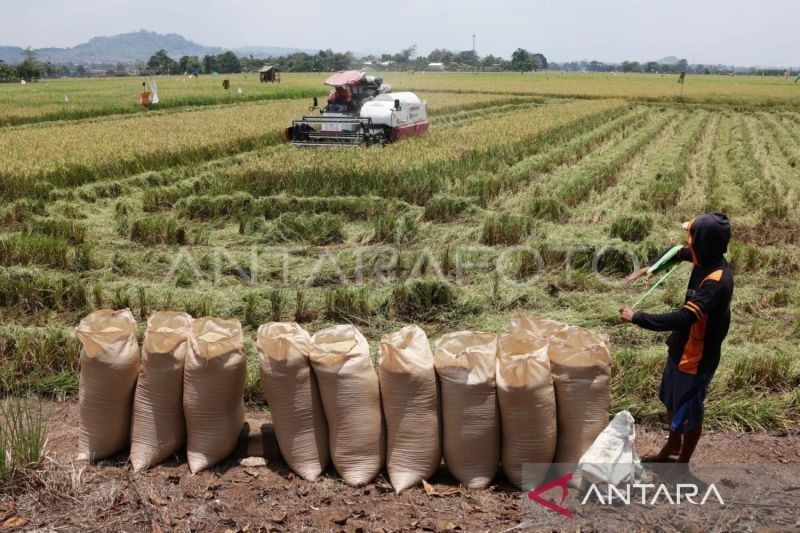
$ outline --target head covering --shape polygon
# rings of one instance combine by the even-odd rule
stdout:
[[[711,267],[721,262],[731,237],[731,227],[729,219],[725,214],[716,212],[705,212],[688,223],[688,244],[692,254],[693,262],[696,266]]]

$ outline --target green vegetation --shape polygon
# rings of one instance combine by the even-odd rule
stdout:
[[[513,312],[524,312],[594,329],[611,335],[614,361],[613,409],[629,408],[642,423],[659,422],[658,382],[665,355],[661,336],[619,325],[617,309],[638,299],[646,285],[621,286],[622,276],[660,250],[686,240],[680,224],[705,208],[724,210],[733,220],[734,238],[727,255],[737,277],[732,327],[706,408],[710,427],[756,430],[789,428],[800,423],[796,347],[800,334],[800,183],[797,172],[800,119],[785,87],[772,79],[691,77],[679,102],[674,79],[632,74],[617,77],[595,74],[391,74],[386,81],[419,91],[429,102],[432,118],[430,135],[379,148],[299,150],[281,143],[281,128],[309,105],[303,99],[247,103],[256,81],[232,77],[233,87],[241,82],[246,97],[226,96],[203,80],[163,88],[162,100],[178,107],[140,113],[117,80],[41,82],[38,95],[0,86],[0,110],[13,109],[5,117],[43,124],[0,126],[0,195],[5,201],[0,216],[0,397],[31,392],[44,396],[76,394],[79,347],[70,330],[91,309],[129,307],[141,322],[153,311],[169,309],[243,320],[251,369],[258,363],[252,338],[258,325],[270,320],[296,320],[312,331],[337,323],[356,323],[376,350],[380,336],[407,323],[422,323],[432,340],[454,329],[501,331]],[[642,304],[647,311],[661,311],[681,304],[690,266],[684,265]],[[44,105],[67,89],[76,112],[94,118],[48,123],[60,111]],[[299,75],[283,88],[301,95],[307,86],[319,86],[325,74]],[[178,106],[181,98],[213,99],[219,106],[191,109]],[[82,99],[83,91],[99,93],[95,107]],[[247,391],[259,390],[255,372]],[[278,94],[266,86],[258,97]]]
[[[482,230],[481,239],[481,243],[492,246],[497,245],[515,245],[520,243],[531,231],[531,221],[522,216],[516,215],[504,212],[503,213],[490,215],[485,221]]]
[[[145,244],[187,244],[187,231],[177,220],[171,217],[162,215],[152,215],[135,219],[130,224],[130,239]]]
[[[294,241],[305,242],[316,245],[322,245],[340,242],[344,239],[343,226],[343,220],[342,216],[326,213],[309,215],[301,213],[284,213],[275,220],[273,227],[267,231],[276,242],[287,242]]]
[[[615,237],[628,242],[638,242],[643,240],[651,231],[653,224],[652,218],[646,215],[623,215],[614,220],[611,225],[610,232],[610,237]]]
[[[36,398],[32,399],[13,397],[0,400],[0,482],[7,483],[14,478],[40,466],[44,458],[44,446],[47,439],[47,422],[41,400]]]
[[[439,280],[426,280],[412,280],[396,287],[392,292],[390,308],[400,319],[412,321],[427,321],[442,311],[451,310],[457,302],[457,297],[453,288],[446,282]]]

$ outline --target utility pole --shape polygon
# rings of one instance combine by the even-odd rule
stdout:
[[[476,35],[474,34],[473,33],[472,38],[473,42],[472,51],[475,52],[476,52]]]

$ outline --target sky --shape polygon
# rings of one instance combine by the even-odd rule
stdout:
[[[229,48],[248,46],[276,46],[369,53],[394,52],[415,44],[423,55],[438,47],[457,51],[472,49],[472,34],[476,35],[476,49],[481,56],[491,54],[508,58],[517,47],[543,53],[551,61],[591,59],[608,62],[657,60],[666,56],[686,57],[690,63],[733,64],[743,66],[783,66],[800,64],[800,0],[437,0],[351,1],[287,0],[279,2],[264,0],[0,0],[0,45],[31,46],[35,48],[73,46],[98,35],[111,35],[144,29],[165,33],[177,33],[201,44]]]

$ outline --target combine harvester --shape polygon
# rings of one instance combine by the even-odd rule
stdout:
[[[329,77],[324,83],[333,88],[327,106],[320,108],[316,97],[309,113],[319,109],[319,115],[309,115],[294,121],[285,131],[287,140],[298,146],[360,146],[383,145],[408,137],[422,135],[428,131],[427,103],[410,92],[391,92],[391,86],[384,84],[381,78],[369,76],[359,71],[345,71]]]

